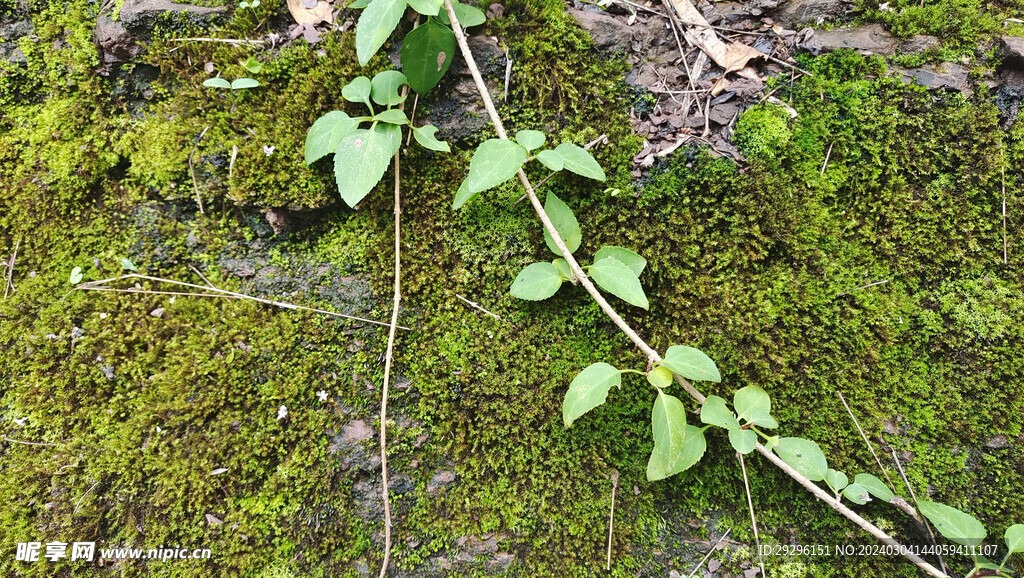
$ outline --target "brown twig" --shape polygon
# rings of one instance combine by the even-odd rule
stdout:
[[[1008,264],[1008,250],[1006,226],[1007,220],[1007,212],[1005,178],[1005,167],[1002,170],[1001,184],[1002,190],[1002,226],[1003,224],[1004,265]]]
[[[570,252],[538,199],[530,182],[524,171],[520,169],[517,174],[539,218],[578,281],[594,299],[605,314],[636,346],[648,359],[651,364],[662,361],[661,356],[636,333],[611,306],[586,275]],[[754,449],[821,500],[879,540],[900,549],[907,559],[935,578],[948,578],[943,573],[912,553],[887,534],[854,512],[783,461],[758,441]],[[507,140],[508,136],[498,115],[470,49],[463,30],[454,11],[452,0],[443,1],[459,47],[489,116],[499,138]],[[693,399],[702,405],[707,398],[677,373],[675,379]]]
[[[916,507],[915,514],[920,508],[916,495],[904,471],[895,451],[895,448],[890,444],[889,448],[892,454],[893,459],[902,478],[914,502],[914,506]],[[933,544],[937,544],[935,536],[928,522],[919,516],[916,516],[916,518],[926,530]],[[936,554],[943,570],[948,574],[948,569],[941,554],[936,548]]]
[[[209,128],[211,127],[208,124],[203,130],[199,136],[195,141],[192,149],[188,157],[188,165],[195,195],[198,205],[201,214],[205,214],[199,190],[195,176],[193,164],[193,157],[199,143]]]
[[[744,459],[742,454],[737,452],[737,456],[741,465],[745,489],[755,542],[758,554],[758,560],[762,577],[766,576],[761,550],[758,530],[754,508],[752,502],[752,498]]]

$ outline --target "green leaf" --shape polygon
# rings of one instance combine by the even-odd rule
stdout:
[[[747,429],[734,428],[729,430],[728,434],[730,442],[734,449],[742,454],[748,454],[755,449],[757,441],[757,435],[754,431]]]
[[[703,428],[687,425],[685,429],[683,448],[674,464],[666,463],[657,447],[653,450],[647,466],[647,480],[652,481],[663,479],[690,468],[699,461],[706,451],[706,441]]]
[[[249,56],[242,64],[250,73],[257,74],[262,70],[263,64],[251,56]]]
[[[581,244],[582,236],[579,224],[571,209],[553,193],[548,193],[545,202],[545,210],[570,253],[574,252]],[[544,228],[544,239],[549,249],[556,255],[562,255],[550,234]]]
[[[547,168],[555,172],[561,171],[564,167],[564,162],[561,156],[556,152],[552,150],[545,150],[540,152],[536,155],[536,159],[540,161]]]
[[[855,504],[863,505],[870,501],[871,501],[871,494],[867,489],[856,483],[847,485],[843,490],[841,494]]]
[[[544,144],[546,137],[543,132],[535,130],[521,130],[516,133],[515,141],[529,151],[535,150]]]
[[[674,345],[669,348],[662,363],[673,371],[688,379],[704,381],[721,382],[721,376],[715,364],[708,356],[698,349],[686,346]]]
[[[836,492],[840,492],[849,485],[849,480],[847,475],[843,472],[828,468],[825,475],[825,482]]]
[[[233,90],[237,90],[253,88],[260,86],[260,84],[257,80],[250,78],[240,78],[233,81],[229,87]]]
[[[870,474],[863,473],[855,475],[854,484],[862,487],[873,496],[878,499],[888,503],[895,495],[893,491],[883,482],[875,476]]]
[[[486,17],[483,11],[476,7],[464,4],[454,0],[453,6],[457,19],[464,29],[482,24],[486,21]],[[438,18],[441,23],[446,25],[450,24],[446,11],[441,11]]]
[[[589,411],[605,403],[608,393],[613,386],[621,386],[621,371],[606,363],[594,363],[580,372],[572,381],[564,399],[562,411],[564,424],[566,428],[570,427],[574,421]]]
[[[398,153],[403,141],[401,127],[398,125],[387,123],[378,123],[373,129],[387,138],[391,146],[390,151],[390,155],[393,156]]]
[[[81,267],[74,267],[70,274],[69,281],[72,285],[76,285],[81,282],[83,278],[82,269]]]
[[[408,5],[420,14],[428,16],[437,16],[443,4],[443,0],[408,0]]]
[[[309,130],[305,143],[305,163],[309,165],[328,154],[333,153],[343,137],[358,128],[359,121],[350,117],[342,111],[332,111],[320,117]]]
[[[1005,577],[1010,575],[1003,572],[1003,565],[998,565],[989,559],[982,556],[976,556],[973,561],[976,568],[1000,571],[1002,572],[994,576],[1001,576]]]
[[[557,269],[551,263],[541,262],[531,264],[523,269],[517,276],[510,289],[510,294],[515,297],[526,300],[541,300],[549,298],[557,292],[563,281]]]
[[[415,138],[418,143],[425,148],[436,151],[446,152],[450,152],[450,147],[448,143],[443,141],[437,140],[434,136],[438,129],[433,125],[426,125],[419,127],[413,127],[413,133]]]
[[[918,504],[921,514],[930,520],[944,537],[960,545],[977,546],[986,538],[987,532],[983,524],[972,516],[952,507],[942,504],[925,500],[919,500]]]
[[[636,275],[625,264],[613,257],[605,257],[591,266],[589,272],[594,281],[603,289],[631,304],[647,310],[649,306],[648,300]],[[674,371],[673,367],[668,367]]]
[[[675,397],[658,390],[658,395],[652,410],[652,427],[656,450],[660,451],[661,457],[667,469],[672,469],[680,455],[685,441],[686,411],[684,404]]]
[[[1015,524],[1006,529],[1004,536],[1005,542],[1010,553],[1019,553],[1024,552],[1024,524]]]
[[[357,56],[360,66],[366,66],[369,61],[389,37],[399,23],[406,7],[406,0],[372,0],[361,13],[356,26],[356,48]]]
[[[734,405],[739,419],[745,420],[749,422],[751,415],[754,410],[760,410],[766,413],[770,412],[771,407],[770,398],[766,391],[762,388],[758,386],[747,386],[735,392],[734,397]]]
[[[564,258],[557,258],[552,261],[552,263],[556,268],[565,280],[570,280],[574,278],[572,271],[567,262]]]
[[[350,207],[354,207],[374,188],[384,175],[392,155],[392,142],[388,135],[378,130],[357,129],[341,139],[335,152],[335,173],[338,189],[343,199]]]
[[[382,106],[395,106],[405,101],[406,97],[401,95],[400,87],[408,82],[405,75],[395,70],[386,70],[375,75],[371,81],[371,97],[373,101]]]
[[[748,419],[748,423],[764,428],[773,429],[778,427],[778,422],[766,410],[756,408],[751,411]]]
[[[606,178],[604,171],[588,151],[572,143],[561,143],[555,150],[563,159],[565,169],[585,177],[605,182]]]
[[[375,116],[373,120],[398,125],[404,125],[409,123],[409,119],[405,113],[401,110],[396,108],[392,108],[383,111]]]
[[[645,268],[647,263],[643,257],[636,253],[626,248],[615,246],[604,246],[598,250],[594,257],[595,262],[610,256],[615,258],[625,264],[638,278]]]
[[[342,97],[347,101],[355,103],[362,103],[372,109],[372,105],[370,99],[371,83],[370,79],[364,76],[358,76],[351,81],[342,88]]]
[[[730,430],[735,429],[739,429],[739,424],[733,413],[728,407],[725,399],[716,395],[710,395],[706,399],[701,408],[700,418],[703,423],[719,426]]]
[[[422,96],[437,85],[450,66],[456,52],[456,42],[454,34],[451,29],[438,23],[432,18],[408,33],[403,41],[400,56],[403,71],[411,88]]]
[[[647,373],[648,382],[652,385],[660,389],[667,387],[672,384],[673,376],[671,371],[661,366],[656,366]]]
[[[780,438],[774,450],[781,459],[798,472],[812,481],[823,481],[828,469],[827,460],[817,443],[803,438],[787,437]]]
[[[231,89],[231,83],[225,79],[221,78],[211,78],[204,81],[202,85],[209,87]]]
[[[494,187],[514,177],[527,158],[527,152],[523,147],[511,141],[500,139],[489,139],[481,144],[473,155],[470,165],[467,185],[470,193],[477,193]]]
[[[137,267],[134,265],[132,261],[127,258],[123,258],[120,260],[120,264],[124,269],[136,272],[138,271]]]
[[[470,193],[468,187],[468,177],[461,184],[456,193],[453,203],[453,209],[457,209],[466,203],[477,198],[480,194],[479,192],[475,193]]]
[[[350,9],[363,9],[367,7],[370,0],[354,0],[344,7]]]

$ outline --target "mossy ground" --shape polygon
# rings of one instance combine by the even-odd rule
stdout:
[[[212,562],[117,563],[102,570],[127,575],[339,576],[378,564],[380,522],[353,496],[366,475],[344,467],[330,448],[340,427],[355,416],[374,422],[385,331],[241,301],[69,292],[69,269],[81,265],[88,280],[116,274],[125,255],[151,275],[196,281],[191,264],[228,289],[249,287],[223,267],[223,258],[258,249],[286,276],[297,262],[368,280],[377,298],[354,313],[386,319],[393,243],[390,198],[378,190],[358,213],[337,206],[329,168],[301,164],[303,133],[318,115],[340,105],[339,87],[355,72],[351,35],[330,35],[314,49],[297,43],[266,57],[262,88],[234,95],[201,88],[204,62],[213,61],[225,76],[240,75],[243,50],[210,42],[170,52],[170,42],[156,39],[145,60],[161,69],[148,104],[114,94],[126,77],[103,80],[90,73],[100,60],[87,35],[97,6],[81,1],[39,11],[27,68],[2,71],[0,256],[20,242],[13,294],[0,304],[0,388],[5,436],[48,446],[3,443],[0,534],[9,552],[20,541],[95,540],[105,545],[211,547]],[[619,192],[568,176],[547,185],[574,208],[585,233],[582,258],[606,243],[630,247],[648,257],[649,313],[618,305],[657,349],[679,342],[701,347],[723,368],[723,384],[704,391],[724,395],[751,383],[768,389],[785,433],[819,440],[835,468],[879,473],[834,392],[841,390],[871,436],[894,424],[888,441],[909,459],[904,465],[917,493],[972,511],[997,534],[1024,511],[1024,404],[1017,381],[1023,372],[1019,213],[1024,124],[1006,131],[984,93],[972,101],[922,91],[886,77],[883,62],[841,53],[803,63],[816,74],[778,92],[801,113],[793,122],[770,108],[755,108],[739,120],[736,140],[752,161],[745,172],[698,149],[682,151],[636,185],[628,177],[638,140],[628,132],[627,89],[615,81],[621,66],[589,57],[589,43],[556,2],[509,3],[501,27],[522,75],[505,109],[512,130],[543,126],[560,138],[584,142],[606,132],[611,143],[596,153]],[[529,577],[602,574],[612,471],[619,471],[613,575],[660,575],[690,568],[708,546],[692,542],[729,528],[738,542],[752,545],[740,471],[723,437],[711,434],[708,456],[691,471],[663,483],[645,482],[651,391],[637,378],[568,431],[561,426],[560,399],[573,373],[595,360],[641,369],[642,362],[583,292],[570,287],[548,302],[526,303],[509,298],[506,287],[521,267],[546,255],[540,227],[515,186],[503,186],[456,213],[449,204],[469,158],[466,150],[447,157],[412,149],[403,164],[403,311],[396,363],[412,386],[392,389],[391,473],[410,476],[416,490],[397,496],[395,563],[406,572],[439,571],[430,559],[455,552],[459,536],[495,533],[500,549],[519,555],[510,573]],[[867,538],[758,458],[746,462],[763,541],[866,545]],[[897,558],[767,559],[767,566],[784,576],[915,576],[917,571]],[[318,210],[279,236],[262,236],[238,207],[285,206]],[[0,564],[8,575],[94,575],[98,567],[69,562],[20,564],[7,555]],[[861,511],[910,543],[924,539],[893,509],[873,503]],[[192,147],[208,215],[195,215],[187,163]],[[426,487],[439,469],[454,469],[458,481],[439,492]],[[1003,265],[1002,185],[1007,192],[1009,265]],[[231,19],[231,33],[254,33],[264,19]],[[730,551],[728,570],[754,558],[749,548]],[[324,303],[313,289],[286,298],[313,305]],[[479,302],[502,321],[466,307],[456,294]],[[482,559],[460,573],[499,574]],[[233,145],[240,150],[231,178],[224,163]],[[269,16],[280,4],[263,0]]]

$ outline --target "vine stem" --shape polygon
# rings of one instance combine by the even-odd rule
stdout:
[[[590,280],[567,248],[540,202],[525,172],[521,168],[517,174],[539,218],[577,279],[613,322],[647,357],[650,363],[659,363],[662,359],[659,354],[638,335],[607,302]],[[806,477],[795,470],[758,442],[756,448],[763,456],[825,503],[882,542],[895,547],[910,561],[934,578],[947,578],[947,575],[914,554],[890,536],[828,494]],[[451,0],[444,0],[444,6],[455,34],[458,45],[470,71],[486,110],[500,139],[509,139],[471,52],[463,29],[455,13]],[[693,399],[702,405],[707,398],[677,374],[676,379]]]
[[[380,446],[382,489],[385,520],[385,538],[384,557],[378,577],[385,578],[389,563],[392,538],[392,519],[391,515],[386,448],[386,425],[389,384],[397,326],[397,321],[401,297],[401,270],[400,247],[401,236],[400,223],[401,208],[400,201],[400,151],[394,156],[394,171],[395,175],[394,194],[395,242],[393,308],[386,351],[384,373],[381,397],[380,422]]]

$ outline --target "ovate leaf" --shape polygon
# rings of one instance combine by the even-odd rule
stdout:
[[[406,114],[402,110],[395,108],[391,108],[383,111],[375,116],[374,120],[387,123],[399,125],[409,124],[409,120]]]
[[[688,379],[704,381],[721,382],[721,377],[716,365],[708,356],[698,349],[686,346],[674,345],[669,348],[662,363],[673,371]]]
[[[633,305],[643,308],[648,310],[649,304],[647,298],[637,277],[625,264],[613,257],[606,257],[592,264],[589,273],[597,284],[603,289]],[[665,365],[674,371],[678,372],[666,363]]]
[[[436,139],[434,135],[438,130],[436,126],[430,125],[426,125],[419,127],[413,127],[413,133],[415,138],[418,143],[425,148],[436,151],[446,152],[450,152],[450,147],[448,143]]]
[[[660,452],[663,462],[667,469],[672,469],[681,454],[685,439],[686,427],[686,408],[680,400],[659,390],[658,395],[652,410],[652,427],[656,451]]]
[[[952,507],[942,504],[925,500],[919,500],[918,504],[921,514],[931,521],[943,536],[952,541],[962,545],[975,546],[980,544],[986,536],[987,532],[983,524],[972,516]]]
[[[1004,536],[1009,553],[1019,553],[1024,552],[1024,524],[1015,524],[1006,529]]]
[[[463,29],[482,24],[486,21],[486,17],[483,11],[478,8],[456,1],[453,2],[453,8],[457,18]],[[451,25],[446,12],[442,10],[437,17],[442,24]]]
[[[204,81],[202,85],[209,87],[231,89],[231,83],[225,79],[217,77],[219,78],[211,78]]]
[[[606,178],[604,171],[588,151],[572,143],[561,143],[555,150],[563,159],[565,169],[585,177],[605,182]]]
[[[661,366],[656,366],[647,373],[648,382],[652,385],[660,389],[668,387],[672,383],[673,375],[671,371]]]
[[[319,118],[309,130],[305,143],[305,163],[309,165],[328,154],[333,153],[343,137],[358,127],[359,121],[350,117],[342,111],[332,111]]]
[[[863,505],[870,501],[871,501],[871,495],[866,488],[858,484],[855,483],[847,485],[843,490],[841,494],[855,504]]]
[[[694,426],[686,425],[683,446],[682,450],[673,464],[666,463],[657,447],[653,450],[647,466],[647,478],[650,482],[666,478],[690,468],[699,461],[706,451],[706,441],[703,429]]]
[[[878,499],[888,503],[895,495],[893,491],[883,482],[875,476],[870,474],[863,473],[855,475],[854,484],[862,487],[873,496]]]
[[[396,28],[406,8],[406,0],[372,0],[361,13],[356,26],[356,48],[357,56],[360,66],[365,66]]]
[[[373,101],[382,106],[395,106],[405,101],[406,97],[401,95],[400,87],[408,82],[405,75],[395,70],[386,70],[375,75],[371,81],[371,97]]]
[[[473,193],[469,192],[468,185],[468,178],[464,179],[457,191],[453,203],[453,209],[458,209],[467,202],[476,198],[481,194],[479,192]]]
[[[739,428],[739,424],[734,414],[727,406],[725,399],[715,395],[710,395],[706,399],[701,409],[700,418],[703,423],[719,426],[730,430]]]
[[[83,277],[82,267],[74,267],[70,274],[69,281],[72,285],[76,285],[82,281]]]
[[[514,177],[527,158],[527,152],[523,147],[511,141],[500,139],[489,139],[481,144],[474,154],[470,164],[467,185],[469,193],[477,193],[494,187]]]
[[[443,0],[408,0],[408,5],[420,14],[428,16],[437,16],[443,4]]]
[[[825,479],[826,483],[836,492],[840,492],[849,485],[849,480],[847,475],[843,472],[828,468],[826,472]]]
[[[387,168],[392,154],[392,143],[389,137],[378,130],[357,129],[341,139],[335,152],[335,173],[338,189],[344,201],[351,207],[355,207],[379,182]]]
[[[545,202],[545,210],[569,251],[574,252],[581,243],[582,237],[579,224],[571,209],[553,193],[548,193]],[[557,255],[562,254],[545,228],[544,235],[545,242],[550,250]]]
[[[438,23],[431,18],[427,22],[409,32],[403,40],[400,56],[403,71],[411,88],[421,95],[425,94],[437,85],[450,66],[456,50],[456,42],[454,34],[451,29]]]
[[[550,263],[542,262],[532,264],[524,268],[517,276],[510,289],[510,294],[515,297],[526,300],[542,300],[554,295],[562,284],[563,280],[557,269]]]
[[[755,449],[757,441],[757,435],[753,430],[735,428],[728,431],[730,443],[734,449],[744,455],[750,453]]]
[[[764,428],[773,429],[778,427],[778,423],[765,409],[755,408],[750,411],[748,419],[748,423]]]
[[[781,459],[795,470],[812,481],[823,481],[828,470],[827,459],[817,443],[803,438],[788,437],[780,438],[774,450]]]
[[[570,427],[574,421],[587,412],[606,402],[607,396],[612,386],[621,386],[621,374],[619,370],[606,363],[595,363],[582,370],[572,381],[564,399],[562,411],[564,424],[566,428]]]
[[[739,418],[750,422],[752,413],[758,410],[765,413],[769,413],[771,408],[770,398],[766,391],[761,387],[752,385],[742,388],[734,393],[734,404]]]
[[[564,279],[569,280],[573,279],[574,275],[566,260],[563,258],[557,258],[552,261],[552,263],[563,277]]]
[[[638,278],[646,266],[647,262],[642,256],[626,248],[615,246],[605,246],[598,250],[594,257],[594,262],[610,256],[616,258],[632,270]]]
[[[564,166],[563,160],[558,153],[552,150],[545,150],[538,153],[536,157],[544,166],[551,170],[556,172],[562,170]]]
[[[260,84],[257,80],[250,78],[240,78],[233,81],[229,87],[233,90],[237,90],[253,88],[260,86]]]
[[[546,137],[543,132],[535,130],[521,130],[516,133],[515,141],[529,151],[535,150],[544,144]]]
[[[132,261],[127,258],[123,258],[120,260],[120,264],[124,269],[136,272],[139,271]]]
[[[387,138],[391,146],[390,151],[391,156],[393,156],[400,150],[403,140],[401,126],[388,123],[378,123],[374,128],[375,131]]]
[[[342,88],[342,97],[349,102],[362,103],[372,108],[370,97],[371,87],[371,83],[370,79],[364,76],[358,76],[351,81]]]

